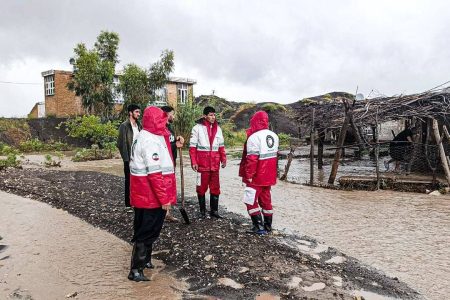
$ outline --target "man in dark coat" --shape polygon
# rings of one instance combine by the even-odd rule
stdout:
[[[174,168],[176,165],[177,153],[178,148],[184,147],[183,146],[184,142],[184,138],[181,136],[176,136],[175,132],[173,128],[173,123],[175,119],[175,112],[173,107],[169,106],[164,106],[160,108],[166,113],[168,118],[167,125],[167,129],[169,130],[170,134],[169,139],[171,147],[172,155],[174,164]],[[178,222],[178,219],[174,217],[171,213],[170,209],[168,209],[166,215],[165,220],[171,222]]]
[[[116,145],[119,150],[124,164],[125,186],[125,206],[130,208],[130,169],[129,165],[130,161],[132,144],[142,127],[138,120],[141,112],[140,107],[134,104],[130,104],[127,108],[128,114],[127,120],[122,123],[119,128],[119,134]]]

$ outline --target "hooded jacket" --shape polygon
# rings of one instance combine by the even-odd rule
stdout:
[[[212,124],[203,118],[196,121],[197,124],[193,127],[191,134],[189,153],[190,153],[191,165],[198,165],[198,172],[213,171],[218,171],[220,168],[220,163],[226,163],[226,156],[222,131],[217,121]]]
[[[167,129],[167,114],[157,107],[147,107],[144,112],[142,124],[143,128],[138,135],[132,146],[131,152],[130,171],[130,202],[133,207],[150,209],[160,207],[169,204],[176,204],[176,184],[173,160],[170,147],[169,137],[170,133]]]
[[[273,132],[269,130],[269,119],[267,113],[263,111],[257,111],[250,120],[250,128],[246,130],[247,136],[247,140],[244,146],[239,172],[239,176],[243,178],[243,182],[258,186],[271,186],[276,184],[277,174],[277,156],[279,141],[278,136]]]

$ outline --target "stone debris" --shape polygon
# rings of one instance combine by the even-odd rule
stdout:
[[[325,262],[325,263],[330,264],[340,264],[346,261],[345,257],[341,256],[335,256],[330,259],[326,261]]]
[[[318,254],[319,253],[327,252],[329,248],[327,245],[323,244],[318,244],[317,247],[312,250],[313,252]]]
[[[291,277],[291,280],[287,283],[287,287],[290,289],[297,289],[299,286],[300,282],[304,281],[303,280],[303,279],[297,276],[295,276]]]
[[[204,257],[204,260],[209,262],[210,261],[212,260],[213,256],[212,255],[208,255]]]
[[[244,287],[245,286],[229,278],[223,277],[224,278],[219,278],[218,283],[220,285],[230,287],[236,289],[243,289]]]
[[[324,289],[326,287],[325,283],[319,282],[320,283],[315,283],[310,286],[303,286],[302,288],[304,291],[311,292]]]
[[[310,246],[313,244],[311,242],[304,240],[297,240],[298,243],[308,246]]]
[[[335,286],[342,287],[343,283],[342,281],[342,277],[338,276],[332,276],[332,277],[334,281],[333,283]]]

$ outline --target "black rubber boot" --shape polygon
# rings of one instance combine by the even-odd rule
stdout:
[[[145,266],[147,254],[147,250],[144,243],[140,242],[135,242],[133,249],[131,261],[131,269],[127,279],[138,282],[143,281],[149,281],[149,279],[144,275],[143,270]]]
[[[272,230],[272,216],[264,216],[264,227],[266,231],[270,233]]]
[[[257,215],[251,216],[251,219],[253,224],[253,228],[251,229],[251,233],[256,233],[254,234],[262,235],[267,234],[267,232],[264,227],[263,222],[263,220],[261,214]]]
[[[200,210],[200,218],[205,218],[206,216],[206,204],[205,195],[198,195],[199,204]]]
[[[155,268],[153,264],[151,262],[152,248],[152,244],[148,245],[147,246],[147,255],[146,259],[145,268],[152,269],[154,269]]]
[[[131,269],[129,275],[128,274],[128,279],[136,282],[147,281],[151,281],[144,275],[143,270],[135,269]]]
[[[219,195],[215,195],[211,194],[210,197],[210,216],[216,218],[221,218],[223,217],[218,214],[218,209]]]

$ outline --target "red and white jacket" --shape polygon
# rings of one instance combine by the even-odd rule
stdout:
[[[191,165],[198,165],[198,172],[213,171],[218,171],[220,168],[220,163],[226,163],[226,156],[222,131],[217,122],[212,124],[204,119],[200,119],[191,131],[190,146],[189,150],[191,162]]]
[[[245,144],[239,170],[239,176],[243,178],[243,182],[258,186],[271,186],[276,184],[277,176],[277,157],[279,142],[278,136],[273,132],[268,129],[269,125],[267,112],[259,111],[254,114],[250,121],[250,129],[247,130],[247,140]]]
[[[174,166],[170,146],[169,138],[170,132],[166,129],[167,119],[167,114],[157,107],[149,107],[145,109],[142,123],[143,129],[138,135],[132,146],[132,151],[130,163],[130,202],[133,207],[150,209],[160,207],[169,204],[176,205],[176,181],[174,171]]]

